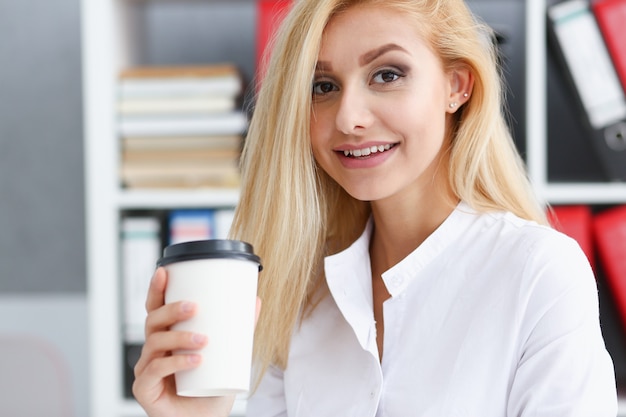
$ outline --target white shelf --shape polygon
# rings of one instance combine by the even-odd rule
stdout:
[[[161,208],[165,209],[178,208],[213,207],[233,207],[237,204],[239,197],[239,190],[235,189],[217,188],[205,189],[181,190],[121,190],[117,195],[117,206],[121,209],[156,209]]]
[[[546,185],[543,191],[544,197],[553,204],[622,204],[626,203],[626,183],[551,183]]]

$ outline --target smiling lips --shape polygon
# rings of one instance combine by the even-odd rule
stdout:
[[[395,145],[389,144],[384,145],[380,145],[368,147],[360,149],[348,150],[342,150],[343,154],[347,157],[356,157],[354,158],[362,157],[366,157],[372,154],[382,153],[392,148]]]

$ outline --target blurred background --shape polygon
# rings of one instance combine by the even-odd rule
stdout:
[[[88,416],[88,355],[85,259],[81,77],[80,0],[0,0],[0,402],[3,415],[10,416],[19,402],[38,402],[37,398],[15,397],[20,385],[37,381],[48,384],[47,389],[68,411],[67,415]],[[21,374],[27,374],[30,382],[19,380]],[[50,380],[43,378],[42,372],[49,372]],[[16,377],[11,370],[21,371]]]

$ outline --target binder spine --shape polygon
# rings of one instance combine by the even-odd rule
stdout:
[[[564,69],[564,74],[571,84],[579,102],[584,123],[589,129],[588,135],[610,180],[626,181],[626,98],[589,2],[585,0],[568,0],[549,7],[548,12],[549,33]]]
[[[556,38],[572,79],[592,127],[596,129],[600,129],[626,118],[626,100],[610,57],[599,29],[587,2],[583,0],[572,0],[562,3],[556,4],[549,9],[549,15]]]

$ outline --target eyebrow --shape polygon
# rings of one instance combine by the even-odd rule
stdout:
[[[366,65],[370,63],[377,58],[391,51],[401,51],[407,53],[409,52],[406,49],[394,43],[389,43],[374,49],[363,54],[359,57],[359,65],[362,66]],[[331,71],[332,67],[331,63],[327,61],[318,61],[316,64],[316,70],[324,72],[325,71]]]
[[[368,64],[377,58],[383,55],[388,52],[393,51],[401,51],[407,53],[409,52],[402,47],[394,43],[389,43],[365,53],[359,57],[359,65],[363,66]]]

